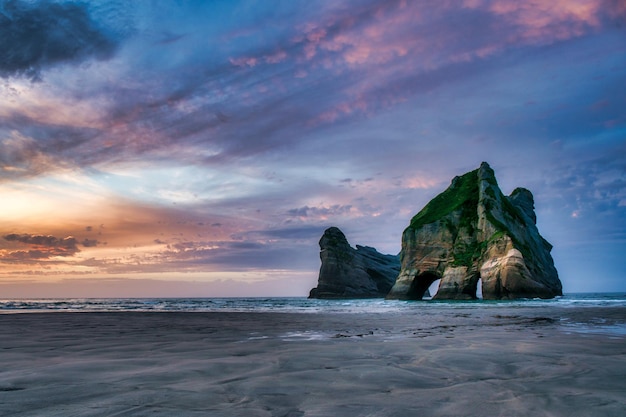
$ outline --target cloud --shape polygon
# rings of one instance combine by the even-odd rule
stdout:
[[[77,246],[77,239],[71,236],[60,239],[50,235],[18,234],[8,234],[2,237],[9,242],[17,242],[31,246],[31,249],[27,250],[10,251],[6,250],[0,255],[0,260],[5,261],[14,261],[19,260],[23,261],[41,259],[46,259],[54,257],[71,257],[80,251]]]
[[[84,129],[79,128],[44,125],[21,117],[13,118],[4,118],[0,116],[0,121],[5,129],[11,129],[4,137],[0,137],[0,181],[15,178],[32,177],[53,172],[65,171],[73,169],[80,165],[78,161],[74,161],[73,149],[87,142],[93,132],[89,133]],[[3,129],[0,128],[0,135]]]
[[[84,247],[95,247],[100,243],[98,240],[94,239],[89,239],[85,238],[81,243]]]
[[[277,228],[247,232],[235,235],[234,238],[239,239],[246,237],[248,238],[255,237],[263,239],[279,239],[291,241],[300,240],[307,240],[320,237],[322,235],[324,227],[320,226],[298,226],[300,227]]]
[[[272,26],[271,44],[249,39],[269,22],[253,20],[238,31],[249,34],[218,45],[207,34],[212,49],[200,48],[192,35],[178,38],[175,47],[157,42],[147,50],[134,49],[133,66],[112,75],[113,82],[99,78],[88,95],[68,83],[66,95],[81,98],[58,106],[91,107],[97,116],[89,129],[59,122],[12,111],[0,117],[1,124],[15,131],[4,136],[27,139],[30,145],[4,144],[13,156],[3,156],[4,178],[39,175],[55,170],[153,163],[217,166],[302,146],[301,138],[322,129],[372,117],[398,105],[492,68],[493,60],[507,53],[518,54],[507,59],[525,59],[519,50],[560,42],[591,32],[607,22],[611,15],[599,0],[581,4],[562,1],[548,8],[541,2],[518,3],[503,1],[467,1],[462,6],[448,2],[433,4],[399,1],[372,1],[355,4],[330,5],[313,14],[307,8],[293,14],[287,22]],[[67,39],[72,56],[49,53],[18,71],[25,72],[58,62],[110,56],[117,45],[82,4],[43,3],[39,8],[19,2],[8,3],[4,19],[43,22],[33,35],[10,35],[27,42],[38,36],[62,44],[66,31],[58,41],[53,35],[56,22],[66,15],[74,47]],[[183,50],[188,52],[179,60],[170,60]],[[167,28],[152,37],[161,39]],[[21,26],[11,22],[12,31]]]
[[[309,270],[317,267],[317,241],[325,228],[321,226],[302,226],[286,228],[273,228],[233,233],[229,240],[206,240],[195,238],[171,238],[168,242],[158,239],[153,242],[166,247],[115,259],[93,259],[82,265],[97,268],[108,273],[153,272],[189,272],[210,271],[215,269],[233,271],[242,271],[261,268],[298,270]]]
[[[8,234],[3,236],[5,240],[14,241],[37,246],[58,247],[72,250],[76,250],[76,239],[70,236],[59,239],[50,235],[46,236],[42,235],[24,234]]]
[[[90,58],[106,59],[111,57],[117,46],[116,42],[91,18],[85,3],[56,3],[45,1],[32,3],[19,0],[9,0],[0,6],[0,77],[24,76],[32,80],[40,80],[43,69],[64,62],[80,62]]]
[[[298,208],[290,209],[286,212],[289,216],[303,218],[313,218],[326,220],[329,217],[334,216],[345,215],[350,213],[352,209],[352,205],[341,205],[338,204],[327,207],[313,207],[305,206]]]
[[[163,273],[172,272],[181,273],[223,271],[245,271],[259,269],[312,270],[317,267],[317,248],[314,241],[322,234],[318,229],[314,239],[309,238],[304,241],[299,240],[301,232],[293,231],[294,236],[285,235],[286,231],[277,231],[273,237],[271,232],[262,236],[251,233],[246,237],[251,240],[239,241],[186,241],[167,244],[165,248],[148,252],[139,248],[133,253],[126,252],[120,257],[109,256],[105,258],[92,258],[76,262],[75,266],[83,270],[89,269],[92,273],[105,274]]]

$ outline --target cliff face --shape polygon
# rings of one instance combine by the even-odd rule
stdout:
[[[309,298],[370,298],[385,297],[393,285],[400,270],[400,262],[398,256],[380,254],[373,248],[356,245],[356,249],[351,247],[343,233],[337,227],[331,227],[325,231],[319,242],[320,250],[321,265],[317,287],[311,290]]]
[[[562,295],[562,287],[550,253],[552,246],[538,233],[533,197],[530,191],[519,187],[509,196],[504,196],[499,188],[493,171],[486,162],[479,168],[453,180],[449,187],[425,206],[411,221],[402,236],[401,271],[387,298],[398,299],[421,299],[426,289],[437,279],[441,279],[435,299],[476,299],[477,283],[482,280],[482,294],[484,299],[547,298]]]

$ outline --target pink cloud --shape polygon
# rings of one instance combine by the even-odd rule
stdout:
[[[261,63],[291,65],[290,79],[307,77],[311,84],[321,77],[349,76],[352,80],[333,95],[332,101],[324,104],[324,110],[312,116],[313,125],[323,122],[333,122],[345,117],[395,105],[411,95],[411,85],[423,75],[454,65],[490,59],[512,47],[543,45],[582,35],[601,23],[602,7],[601,0],[556,0],[552,2],[533,0],[522,2],[511,0],[466,0],[461,3],[445,1],[426,7],[422,3],[398,1],[385,1],[370,7],[336,8],[320,14],[320,19],[295,26],[285,40],[285,44],[279,44],[275,53],[231,58],[231,64],[244,68],[258,67]]]
[[[264,56],[264,61],[269,64],[276,64],[284,61],[287,57],[287,53],[281,50],[269,55]]]
[[[396,58],[404,56],[421,44],[422,40],[413,36],[406,36],[405,31],[410,31],[412,26],[419,20],[419,14],[416,9],[406,10],[406,5],[400,4],[396,7],[390,6],[379,7],[370,13],[369,19],[365,19],[357,25],[354,19],[349,18],[342,21],[330,21],[327,26],[335,28],[333,36],[328,36],[320,40],[320,49],[339,53],[340,60],[351,66],[355,66],[375,64],[383,64]]]
[[[548,2],[540,0],[530,0],[522,2],[511,0],[497,0],[490,4],[489,10],[496,15],[500,16],[517,27],[519,31],[514,31],[512,36],[508,37],[510,41],[521,41],[527,43],[550,43],[556,40],[562,40],[583,35],[588,29],[600,25],[599,17],[603,6],[602,1],[592,0],[557,0]]]
[[[238,58],[230,58],[229,60],[232,65],[240,67],[251,67],[251,68],[256,66],[258,62],[258,59],[254,57],[240,57]]]
[[[327,33],[323,28],[317,28],[307,33],[306,38],[309,42],[315,43],[319,43],[320,41],[326,37]]]
[[[369,105],[365,99],[360,98],[350,102],[343,102],[338,104],[333,108],[323,112],[316,117],[311,123],[311,125],[315,125],[322,123],[334,122],[342,116],[350,115],[354,113],[362,113],[367,111]]]
[[[295,78],[306,78],[308,75],[307,71],[300,69],[299,71],[298,69],[294,75]]]
[[[317,53],[317,44],[315,43],[307,43],[304,47],[304,55],[307,60],[312,60],[310,59],[314,58]]]

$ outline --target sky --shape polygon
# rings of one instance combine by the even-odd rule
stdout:
[[[204,1],[0,1],[0,298],[19,297],[305,296],[316,283],[320,264],[318,241],[326,227],[339,226],[353,245],[368,245],[391,255],[400,252],[402,232],[414,214],[449,185],[452,178],[489,162],[505,195],[522,186],[534,193],[539,231],[554,247],[552,252],[565,292],[626,291],[626,4],[618,0],[518,0]]]

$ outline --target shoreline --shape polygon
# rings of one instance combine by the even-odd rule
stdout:
[[[160,415],[197,416],[399,416],[403,415],[448,416],[504,415],[509,416],[622,416],[626,408],[626,336],[615,332],[588,333],[575,327],[622,326],[626,317],[626,307],[582,307],[554,308],[549,306],[484,309],[454,307],[408,312],[350,313],[220,312],[63,312],[0,315],[0,415],[25,416],[148,416]]]
[[[461,308],[490,309],[522,307],[541,307],[562,308],[596,306],[604,307],[613,306],[626,306],[626,293],[578,293],[547,300],[536,299],[504,300],[390,300],[382,298],[352,299],[309,299],[305,297],[241,297],[219,298],[70,298],[26,299],[0,299],[0,314],[6,314],[61,311],[68,312],[152,311],[221,312],[227,311],[268,312],[299,312],[314,313],[343,312],[347,313],[398,312],[404,311],[413,314],[415,310],[425,310],[447,308]]]

